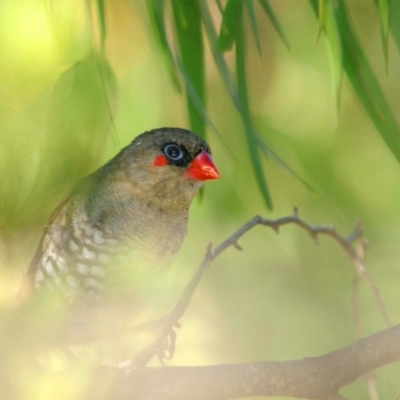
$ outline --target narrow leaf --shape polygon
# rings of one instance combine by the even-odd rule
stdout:
[[[324,0],[325,5],[324,9],[322,25],[325,31],[328,41],[330,58],[331,66],[336,97],[336,102],[339,106],[340,98],[340,93],[342,78],[343,62],[342,51],[342,47],[339,29],[337,25],[337,20],[336,20],[332,2],[329,0]]]
[[[365,55],[350,23],[347,12],[344,0],[338,0],[336,13],[337,25],[340,29],[343,57],[343,67],[357,95],[367,114],[395,157],[400,163],[400,128],[395,117],[392,112],[377,78]],[[314,11],[317,15],[317,0],[309,0]]]
[[[100,39],[100,45],[101,53],[104,54],[105,47],[106,33],[106,26],[105,9],[104,0],[97,0],[97,11],[99,23]]]
[[[389,24],[389,0],[377,0],[380,22],[381,38],[384,56],[386,71],[388,71],[388,46]]]
[[[176,73],[175,64],[173,53],[169,44],[168,41],[165,25],[164,15],[165,11],[165,0],[149,0],[146,2],[150,18],[155,35],[159,42],[162,51],[166,59],[168,72],[173,83],[176,89],[180,92],[180,85],[179,80]]]
[[[218,39],[218,47],[220,51],[224,52],[232,49],[237,33],[238,26],[237,21],[241,18],[242,10],[242,0],[228,0],[223,13],[223,18],[221,24],[220,33]]]
[[[341,33],[343,53],[343,65],[352,85],[371,120],[396,158],[400,163],[400,130],[397,121],[393,114],[376,77],[360,45],[350,24],[344,2],[343,0],[339,0],[337,17],[338,19],[338,24],[341,28]]]
[[[389,11],[390,17],[389,21],[390,31],[393,38],[399,50],[400,50],[400,1],[390,1],[389,6],[390,7]]]
[[[216,0],[216,3],[221,14],[222,16],[223,12],[223,6],[221,0]]]
[[[282,27],[280,23],[268,1],[269,0],[259,0],[260,4],[270,20],[281,39],[289,50],[290,50],[290,46],[286,36]]]
[[[228,67],[218,47],[218,41],[217,36],[209,10],[206,2],[200,1],[199,3],[202,16],[202,20],[213,57],[215,63],[223,81],[230,95],[235,107],[239,108],[236,88],[234,84]]]
[[[185,80],[185,84],[188,96],[190,96],[193,107],[195,107],[198,114],[200,115],[210,128],[218,137],[228,150],[229,148],[225,142],[224,143],[224,139],[211,119],[204,105],[200,99],[182,64],[182,62],[178,59],[176,62],[176,66],[179,70],[182,75],[183,79]],[[233,154],[229,154],[233,157]]]
[[[327,0],[318,0],[318,30],[316,42],[318,43],[319,40],[322,32],[324,28],[324,24],[326,11],[325,2]]]
[[[243,18],[236,22],[238,27],[236,34],[236,70],[240,110],[242,117],[245,130],[248,147],[256,180],[265,202],[268,208],[272,210],[272,200],[267,185],[260,157],[258,146],[258,140],[257,135],[254,129],[251,117],[248,96],[245,59],[245,36],[243,26]]]
[[[245,5],[247,9],[249,15],[250,23],[254,37],[255,37],[257,48],[260,55],[261,53],[261,48],[260,41],[257,24],[255,13],[253,0],[245,0]]]
[[[175,29],[178,41],[180,55],[182,62],[182,66],[185,72],[186,77],[185,82],[190,82],[197,97],[204,107],[205,101],[205,88],[204,55],[201,25],[201,15],[197,3],[184,0],[176,0],[172,2]],[[186,88],[186,97],[191,127],[194,132],[204,138],[206,129],[205,120],[194,103],[193,98],[189,94]]]
[[[280,157],[270,148],[259,135],[257,138],[258,145],[265,157],[270,158],[278,165],[289,173],[301,182],[305,187],[315,194],[317,194],[317,192],[312,185],[305,180],[297,173]],[[268,127],[271,129],[273,128]]]

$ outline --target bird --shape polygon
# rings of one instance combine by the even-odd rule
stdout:
[[[147,131],[139,135],[107,163],[80,181],[65,200],[57,207],[51,215],[27,273],[28,284],[34,293],[44,289],[58,294],[68,304],[78,307],[99,303],[108,291],[118,293],[118,283],[122,286],[129,275],[140,280],[141,272],[162,270],[171,263],[177,254],[187,233],[189,207],[205,181],[221,178],[213,161],[210,147],[204,140],[189,130],[172,127],[165,127]],[[135,301],[135,293],[131,293],[130,303]]]

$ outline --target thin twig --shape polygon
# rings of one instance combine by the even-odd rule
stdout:
[[[366,269],[364,263],[364,250],[366,246],[366,242],[362,235],[362,231],[358,223],[348,237],[343,236],[332,226],[316,225],[312,225],[299,217],[297,208],[292,215],[274,220],[265,219],[260,216],[256,216],[245,224],[213,250],[210,242],[207,248],[206,254],[203,260],[192,279],[186,287],[177,303],[167,318],[172,322],[178,321],[183,315],[187,308],[195,290],[208,267],[223,251],[232,246],[238,249],[238,240],[245,234],[254,227],[258,225],[268,226],[278,233],[281,226],[292,224],[297,225],[308,232],[312,239],[318,243],[318,236],[323,235],[328,236],[334,239],[342,248],[354,265],[359,276],[363,277],[375,300],[386,324],[390,327],[391,323],[389,316],[383,304],[379,291],[372,278]],[[359,243],[358,253],[352,244]]]
[[[258,225],[269,227],[278,233],[281,226],[290,224],[294,224],[300,227],[309,233],[310,237],[318,244],[319,235],[329,236],[339,244],[355,266],[357,276],[364,278],[378,306],[380,312],[384,319],[386,324],[390,327],[391,323],[387,312],[383,304],[379,291],[365,267],[364,262],[364,252],[367,243],[362,235],[362,231],[358,223],[348,237],[340,235],[334,226],[312,225],[299,217],[297,208],[294,210],[293,214],[289,216],[280,218],[273,220],[263,218],[258,215],[251,219],[215,248],[213,249],[211,243],[208,244],[205,256],[192,278],[187,285],[178,301],[167,317],[137,326],[132,329],[135,331],[145,330],[150,327],[159,327],[159,333],[156,340],[140,353],[136,358],[139,364],[146,364],[149,359],[156,354],[163,359],[161,351],[164,351],[160,345],[164,341],[166,336],[170,337],[171,347],[168,349],[171,356],[163,358],[171,358],[175,347],[174,337],[171,333],[172,328],[178,326],[178,322],[185,312],[192,298],[194,293],[204,274],[212,262],[223,252],[230,247],[242,250],[238,242],[240,238],[253,228]],[[358,299],[354,299],[353,302],[357,322],[359,320]],[[357,280],[354,285],[357,286]],[[360,326],[358,328],[360,334]]]

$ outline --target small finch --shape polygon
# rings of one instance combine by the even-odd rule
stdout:
[[[72,193],[52,214],[28,271],[28,279],[35,290],[46,286],[52,291],[60,293],[68,302],[76,305],[98,302],[107,291],[121,264],[125,270],[124,277],[131,271],[135,277],[142,268],[159,269],[172,261],[179,249],[187,232],[189,206],[204,181],[220,177],[211,157],[211,151],[207,143],[190,131],[178,128],[162,128],[148,131],[140,135],[106,164],[80,182]]]

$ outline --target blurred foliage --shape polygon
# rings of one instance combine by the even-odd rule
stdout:
[[[244,20],[250,25],[258,51],[261,55],[261,47],[257,20],[255,16],[255,3],[259,3],[260,9],[272,23],[284,43],[289,46],[285,34],[268,1],[264,0],[258,2],[251,0],[228,0],[225,5],[216,0],[221,16],[219,36],[216,35],[214,24],[210,17],[211,1],[171,1],[175,21],[176,37],[179,47],[179,56],[175,55],[169,43],[165,23],[168,16],[164,1],[150,1],[150,14],[155,23],[156,33],[164,50],[174,65],[178,65],[186,86],[190,86],[192,90],[186,89],[191,128],[203,135],[207,118],[196,119],[195,103],[199,101],[201,107],[205,107],[204,94],[204,72],[202,67],[205,63],[201,33],[200,19],[204,26],[208,43],[213,53],[214,61],[235,105],[241,117],[253,168],[259,187],[268,207],[272,207],[271,197],[266,182],[260,158],[265,148],[270,152],[268,141],[261,138],[254,126],[251,113],[247,86],[246,57],[246,32],[243,28]],[[400,161],[400,128],[391,110],[376,76],[353,30],[344,0],[310,0],[310,4],[319,18],[319,30],[325,32],[330,53],[332,76],[335,87],[338,104],[340,100],[340,91],[342,83],[342,69],[346,73],[362,105],[378,131],[396,158]],[[390,9],[389,1],[378,1],[378,12],[380,21],[384,60],[388,66],[389,12],[393,21],[398,21],[399,17],[395,8]],[[221,54],[235,47],[235,80]],[[289,171],[291,169],[280,160]]]
[[[290,213],[295,204],[304,218],[314,223],[333,223],[344,233],[350,231],[355,220],[361,220],[370,245],[366,263],[395,322],[399,320],[399,271],[400,137],[397,107],[400,101],[400,1],[289,0],[230,0],[226,1],[152,0],[129,2],[125,0],[71,0],[67,2],[40,0],[0,1],[0,168],[1,174],[0,199],[0,325],[2,329],[12,312],[20,283],[49,214],[80,177],[95,169],[141,132],[159,126],[188,126],[211,143],[222,180],[208,184],[202,203],[193,205],[188,239],[176,266],[163,277],[178,281],[179,288],[188,279],[208,240],[219,242],[250,217],[274,205],[274,217]],[[320,354],[350,343],[356,339],[351,307],[353,267],[335,245],[324,239],[318,248],[296,227],[288,227],[279,235],[257,229],[241,241],[245,251],[239,254],[233,250],[222,255],[208,273],[183,322],[178,339],[178,351],[173,364],[200,364],[303,357]],[[20,369],[22,361],[13,355],[13,363],[0,362],[0,382],[9,383],[4,376],[12,376],[20,385],[18,397],[51,399],[61,384],[67,388],[58,398],[73,399],[85,384],[86,374],[75,369],[63,370],[64,361],[55,355],[58,373],[37,376],[29,369]],[[362,321],[365,335],[386,328],[368,291],[361,287]],[[398,366],[388,366],[377,373],[381,398],[393,398],[398,389]],[[345,389],[343,394],[351,398],[368,398],[362,380]]]

